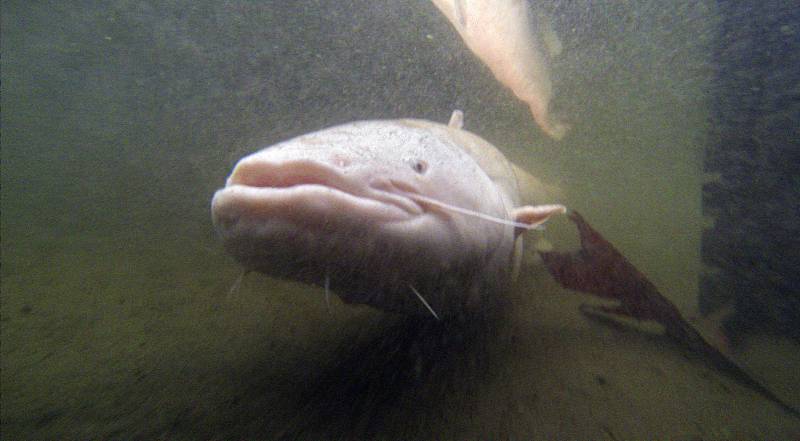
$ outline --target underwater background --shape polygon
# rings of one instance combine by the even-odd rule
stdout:
[[[562,191],[561,202],[580,211],[710,337],[725,329],[735,340],[734,359],[788,403],[800,406],[798,331],[797,249],[797,164],[799,16],[791,4],[697,1],[536,2],[563,43],[563,54],[551,61],[555,111],[573,126],[563,142],[544,137],[527,111],[466,48],[450,24],[429,1],[173,1],[157,2],[2,2],[2,294],[0,306],[0,434],[5,439],[167,438],[444,439],[494,438],[559,439],[787,439],[800,435],[800,422],[657,333],[610,327],[583,319],[577,306],[594,299],[559,288],[531,254],[513,298],[514,314],[497,336],[455,335],[454,350],[418,366],[415,360],[424,324],[367,308],[334,303],[329,314],[320,289],[250,274],[236,293],[228,294],[240,271],[224,252],[210,223],[209,200],[241,156],[287,138],[352,120],[411,117],[446,122],[454,108],[465,111],[465,128],[492,142],[513,161]],[[550,223],[544,235],[560,249],[576,246],[571,223],[561,218]],[[768,195],[777,195],[769,216],[736,222]],[[719,218],[740,229],[723,231]],[[734,256],[746,254],[750,267]]]

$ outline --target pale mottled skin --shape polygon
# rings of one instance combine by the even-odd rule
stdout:
[[[527,103],[535,120],[542,130],[554,139],[560,140],[568,130],[568,126],[554,119],[548,110],[552,96],[552,85],[548,68],[541,44],[536,37],[532,11],[525,0],[432,0],[434,4],[451,22],[469,49],[488,66],[498,81],[510,89],[521,100]],[[540,33],[545,37],[552,37],[552,33],[545,29]]]
[[[366,304],[385,310],[416,314],[429,314],[410,288],[418,290],[442,318],[467,314],[492,307],[510,285],[521,254],[520,229],[449,211],[408,197],[412,193],[494,217],[535,225],[564,210],[560,205],[523,206],[514,168],[496,148],[474,134],[461,130],[455,117],[452,126],[414,119],[354,122],[315,132],[271,146],[242,159],[212,201],[213,221],[227,249],[246,269],[323,286],[327,276],[331,290],[348,303]]]

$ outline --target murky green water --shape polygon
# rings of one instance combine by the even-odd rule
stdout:
[[[687,315],[695,314],[700,260],[702,159],[714,89],[711,56],[720,18],[712,2],[595,2],[584,4],[542,3],[565,47],[553,64],[557,109],[574,127],[562,143],[544,138],[527,111],[468,51],[433,5],[423,1],[319,2],[114,2],[104,4],[4,2],[2,10],[2,383],[2,434],[4,439],[169,438],[456,438],[784,438],[800,431],[798,422],[664,339],[642,333],[616,330],[583,320],[576,307],[588,299],[557,288],[540,266],[528,265],[515,298],[515,312],[494,339],[464,334],[451,352],[421,368],[414,365],[414,332],[422,325],[366,308],[335,303],[329,315],[319,289],[250,274],[237,294],[227,294],[239,271],[217,242],[209,217],[209,200],[239,156],[291,136],[352,120],[409,117],[446,121],[454,107],[465,111],[467,128],[496,144],[513,160],[563,190],[563,203],[581,211]],[[793,400],[792,343],[778,345],[751,362]],[[575,243],[570,224],[560,219],[546,233],[558,246]]]

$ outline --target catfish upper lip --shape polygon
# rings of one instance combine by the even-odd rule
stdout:
[[[378,187],[369,182],[365,184],[351,175],[346,175],[329,165],[311,160],[274,161],[261,158],[240,161],[227,181],[226,188],[236,186],[270,189],[278,189],[313,185],[331,188],[358,198],[368,199],[378,202],[393,205],[411,215],[419,215],[424,211],[419,204],[401,193],[407,191],[405,187],[413,188],[406,183],[397,191],[392,191],[398,185],[382,186]],[[396,184],[396,180],[391,180],[392,184]]]

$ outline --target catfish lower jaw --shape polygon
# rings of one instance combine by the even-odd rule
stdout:
[[[255,234],[262,235],[269,228],[269,223],[279,223],[309,230],[329,229],[359,224],[369,224],[376,225],[410,221],[423,213],[417,204],[401,196],[378,191],[371,192],[375,197],[358,196],[336,188],[318,184],[300,184],[287,187],[256,187],[234,184],[217,191],[212,201],[212,210],[214,223],[222,236]]]

